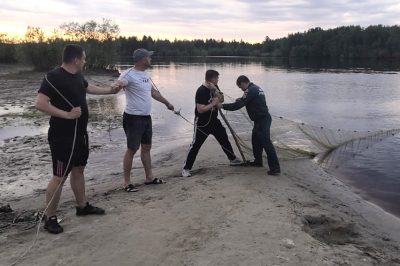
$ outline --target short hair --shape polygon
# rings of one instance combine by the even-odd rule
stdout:
[[[85,51],[83,47],[78,45],[72,44],[70,44],[66,46],[63,51],[62,62],[65,63],[70,63],[77,58],[82,58],[83,54],[84,50]]]
[[[207,81],[211,81],[211,79],[216,78],[220,75],[219,74],[217,71],[210,69],[211,70],[207,70],[205,74],[205,80]]]
[[[242,75],[238,77],[236,83],[238,85],[240,85],[242,83],[250,83],[250,80],[248,79],[249,78],[243,75]]]

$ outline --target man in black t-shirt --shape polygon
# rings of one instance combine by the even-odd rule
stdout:
[[[53,176],[48,185],[46,192],[46,203],[48,204],[47,217],[44,228],[51,233],[56,234],[63,232],[63,228],[58,224],[56,213],[62,190],[63,185],[70,172],[71,174],[70,183],[76,199],[76,215],[80,216],[90,214],[104,214],[104,210],[93,206],[86,202],[85,192],[84,169],[86,165],[89,154],[89,149],[87,129],[88,118],[89,114],[86,99],[86,93],[102,95],[103,94],[113,94],[118,92],[120,88],[115,84],[108,90],[93,85],[88,83],[80,72],[85,64],[85,51],[81,46],[75,45],[69,45],[64,48],[63,55],[63,62],[61,67],[49,72],[44,78],[38,93],[36,101],[36,108],[41,111],[51,116],[50,121],[50,127],[48,133],[48,139],[52,156],[53,168]]]
[[[219,73],[214,70],[206,70],[205,81],[197,90],[195,100],[196,104],[195,111],[194,136],[191,144],[187,153],[182,172],[182,177],[190,177],[191,175],[190,171],[195,161],[197,155],[202,145],[207,138],[209,134],[213,135],[219,143],[230,161],[230,165],[240,165],[243,161],[236,157],[230,143],[225,129],[218,118],[218,110],[216,106],[219,103],[224,101],[223,93],[218,88]]]

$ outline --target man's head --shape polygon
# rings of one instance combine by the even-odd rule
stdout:
[[[150,58],[153,54],[154,53],[153,51],[149,51],[143,48],[138,48],[140,49],[136,49],[133,54],[133,58],[135,66],[138,66],[139,68],[143,68],[143,70],[147,69],[151,64],[151,58]]]
[[[83,69],[85,62],[86,64],[85,58],[86,60],[86,56],[84,48],[78,45],[72,44],[70,44],[65,47],[63,51],[63,55],[62,59],[63,63],[71,66],[78,71],[84,70]]]
[[[238,77],[236,83],[237,85],[241,90],[246,91],[250,83],[250,81],[246,76],[242,75]]]
[[[207,70],[205,76],[205,80],[207,83],[211,83],[215,85],[217,85],[219,80],[219,73],[217,71],[213,70]]]

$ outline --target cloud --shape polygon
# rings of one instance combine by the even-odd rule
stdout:
[[[175,37],[193,39],[193,38],[240,39],[251,41],[262,41],[267,35],[273,38],[283,37],[290,33],[306,30],[313,27],[331,28],[346,25],[360,25],[364,27],[378,24],[391,25],[399,23],[400,11],[400,5],[397,0],[383,0],[379,1],[365,0],[339,0],[334,2],[326,0],[283,0],[279,1],[261,0],[202,0],[198,1],[176,0],[165,1],[161,0],[137,0],[133,1],[89,0],[84,1],[74,0],[39,0],[35,1],[21,0],[17,1],[3,0],[0,4],[0,32],[25,29],[28,25],[39,27],[45,30],[57,29],[61,23],[73,21],[81,23],[93,19],[99,21],[103,18],[113,19],[120,26],[122,34],[127,33],[139,36],[150,35],[154,38],[158,37],[171,39]]]

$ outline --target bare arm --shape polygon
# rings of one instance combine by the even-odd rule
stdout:
[[[50,104],[50,98],[44,94],[43,93],[39,93],[37,97],[35,106],[37,110],[41,111],[46,114],[52,116],[67,119],[76,119],[80,117],[81,115],[81,107],[79,107],[71,108],[71,111],[69,112],[59,109]]]
[[[174,106],[173,105],[169,103],[169,101],[164,98],[158,90],[156,90],[152,85],[151,94],[152,98],[153,98],[158,101],[166,105],[169,110],[174,110]]]
[[[197,111],[201,114],[202,113],[204,113],[211,110],[211,109],[219,103],[219,100],[216,96],[211,103],[207,105],[200,104],[196,104]]]
[[[220,103],[223,103],[224,101],[224,97],[223,93],[218,91],[217,89],[215,92],[215,96],[218,98]]]
[[[86,92],[90,94],[98,95],[115,94],[119,92],[120,88],[120,87],[113,84],[110,89],[106,89],[96,86],[92,84],[88,84],[88,87],[86,88]]]
[[[209,83],[207,87],[213,91],[213,95],[218,98],[220,103],[223,103],[224,101],[224,96],[222,92],[217,89],[217,88],[213,83]]]

